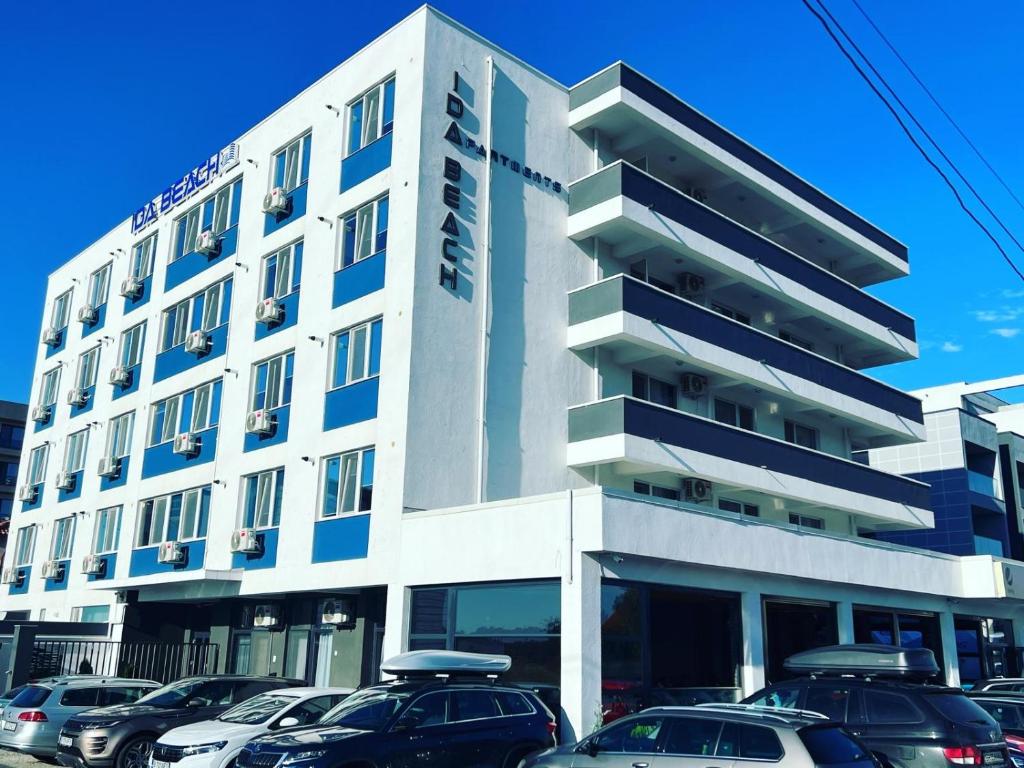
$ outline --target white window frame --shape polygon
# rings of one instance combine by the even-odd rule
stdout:
[[[107,302],[109,294],[110,278],[112,267],[112,262],[108,262],[95,271],[91,273],[88,286],[87,303],[94,308],[101,306]]]
[[[95,385],[97,380],[101,345],[97,345],[82,353],[79,357],[76,372],[75,383],[77,388],[86,389]]]
[[[217,238],[230,228],[230,216],[235,190],[235,183],[238,179],[234,178],[174,219],[172,226],[176,238],[170,254],[171,263],[195,251],[195,241],[201,231],[203,206],[213,199],[214,210],[209,227]],[[176,256],[179,236],[184,236],[184,245],[180,256]],[[179,235],[179,222],[185,219],[186,225],[183,234]]]
[[[286,403],[283,401],[288,365],[288,357],[292,356],[292,374],[293,378],[292,395],[294,394],[294,349],[282,353],[253,364],[249,397],[250,410],[264,409],[271,410],[291,404],[291,396]],[[259,375],[259,368],[265,365],[267,366],[267,379],[265,401],[261,407],[256,404],[257,387]],[[272,382],[272,373],[275,362],[277,366],[276,382]],[[272,391],[275,395],[272,404],[270,395]]]
[[[213,390],[216,380],[205,383],[155,402],[150,407],[150,413],[147,431],[147,447],[151,447],[172,441],[179,431],[181,412],[185,396],[193,392],[193,409],[190,421],[190,432],[200,432],[211,427],[214,415],[212,411],[213,399]],[[154,432],[157,408],[162,403],[166,403],[163,430],[159,438],[154,441]],[[201,410],[196,406],[202,401],[204,406],[204,418],[201,422],[197,417]],[[173,419],[169,421],[166,416],[173,401]],[[168,424],[172,425],[168,434]]]
[[[821,437],[820,430],[816,427],[791,419],[784,419],[784,431],[783,436],[785,441],[785,431],[787,425],[792,425],[792,433],[794,438],[792,441],[786,440],[789,444],[811,450],[820,450],[821,442]],[[813,434],[814,438],[814,446],[808,446],[796,440],[797,429],[803,429]]]
[[[265,530],[278,527],[281,521],[273,522],[274,510],[279,493],[283,493],[283,479],[279,485],[278,478],[279,472],[283,472],[283,466],[243,476],[241,486],[241,500],[238,516],[238,528],[246,527],[247,502],[249,481],[256,479],[256,492],[252,528],[259,530]],[[261,506],[264,507],[265,515],[261,514]]]
[[[130,455],[134,424],[134,410],[113,417],[108,421],[105,450],[105,456],[114,459],[120,459]]]
[[[42,377],[40,385],[39,402],[39,406],[51,406],[55,405],[59,396],[59,392],[61,373],[61,366],[57,366],[45,372]]]
[[[198,530],[204,486],[189,489],[142,500],[139,504],[139,512],[136,528],[134,549],[158,546],[168,540],[171,503],[174,496],[182,496],[178,535],[177,541],[184,542],[198,540],[204,537],[198,535]],[[159,508],[162,518],[158,533],[160,538],[154,542],[152,534],[157,530],[157,526],[151,526],[151,533],[148,543],[143,543],[141,537],[148,504],[153,511]],[[186,536],[185,524],[187,513],[192,515],[191,528]]]
[[[120,505],[97,510],[92,540],[91,552],[98,555],[112,553],[117,551],[120,528],[122,507]],[[101,527],[101,520],[106,520],[106,525]],[[100,538],[101,530],[105,533],[104,538]]]
[[[48,460],[49,444],[43,444],[32,449],[29,453],[29,460],[26,478],[27,485],[38,485],[45,482],[45,477]]]
[[[396,80],[396,76],[392,74],[365,91],[347,105],[346,148],[346,156],[352,155],[385,135],[383,131],[385,112],[385,89],[388,84]],[[352,113],[353,107],[357,104],[362,104],[362,118],[360,128],[360,143],[355,149],[351,149]],[[371,124],[367,118],[369,114],[368,105],[374,96],[376,100],[376,108],[374,112],[374,135],[370,137],[368,129]]]
[[[361,509],[359,500],[363,470],[367,452],[376,450],[374,444],[360,448],[324,456],[321,460],[320,485],[317,501],[317,520],[331,520],[350,516],[371,513],[373,508],[373,498],[369,508]],[[327,468],[329,463],[337,459],[339,463],[337,504],[333,514],[326,514],[325,509],[327,485]],[[348,476],[344,472],[347,460],[351,461],[353,456],[355,461],[354,482],[354,508],[345,510],[345,502]],[[375,478],[371,478],[371,490],[376,486]],[[376,471],[376,455],[374,461],[374,471]]]
[[[811,530],[826,530],[826,526],[824,518],[792,512],[789,512],[789,521],[791,525],[796,525],[803,528],[807,528]],[[808,521],[813,521],[813,524],[808,524]]]
[[[14,554],[14,566],[19,567],[30,566],[34,560],[36,539],[39,525],[33,524],[19,528],[16,538],[16,542]]]
[[[75,519],[73,515],[55,519],[51,539],[49,560],[69,560],[72,555],[75,530]]]
[[[129,275],[141,281],[152,275],[158,234],[155,232],[133,246]]]
[[[379,371],[373,374],[369,374],[372,351],[372,332],[373,324],[382,319],[379,316],[336,332],[331,337],[331,343],[328,392],[379,376]],[[334,385],[337,360],[337,349],[338,339],[345,333],[349,334],[349,344],[346,352],[345,371],[345,383]],[[361,332],[365,333],[361,369],[361,374],[357,377],[352,377],[353,364],[355,360],[355,346],[353,342],[355,332]]]
[[[261,261],[260,288],[260,297],[267,297],[269,263],[272,258],[276,258],[276,271],[274,289],[270,296],[280,299],[298,290],[295,286],[294,276],[295,272],[295,248],[304,241],[300,239],[264,256]],[[282,271],[281,266],[283,253],[287,255],[287,281],[282,283]]]
[[[232,278],[228,277],[217,281],[201,291],[177,302],[162,313],[160,341],[160,352],[164,352],[182,345],[191,332],[197,298],[203,297],[203,315],[199,330],[207,333],[229,323],[230,316],[221,321],[221,316],[224,311],[224,300],[226,283]],[[174,332],[169,346],[163,346],[167,337],[167,329],[171,316],[171,312],[175,310],[174,323]],[[209,323],[211,307],[215,303],[216,313],[213,324]],[[216,301],[211,303],[211,297]]]
[[[282,175],[282,186],[286,193],[291,193],[309,179],[301,179],[305,148],[305,139],[311,136],[312,130],[310,129],[272,153],[270,168],[270,189],[275,186],[278,158],[282,157],[285,165]],[[294,183],[289,183],[289,169],[294,170]],[[290,155],[294,147],[294,152]]]
[[[68,326],[70,319],[70,310],[73,292],[73,289],[68,289],[55,297],[51,309],[50,326],[59,330]]]
[[[351,266],[380,252],[376,247],[379,218],[379,206],[382,201],[387,201],[388,211],[388,228],[390,228],[390,207],[389,192],[380,196],[345,213],[339,217],[338,223],[339,242],[336,269],[345,268],[346,256],[345,248],[347,219],[354,217],[355,221],[354,243],[355,251],[353,255]],[[369,238],[362,237],[369,226]],[[368,250],[362,247],[364,241],[369,244]]]
[[[86,456],[88,448],[89,427],[69,434],[66,441],[65,447],[63,467],[65,472],[70,473],[75,473],[83,470],[85,465]]]
[[[132,368],[141,364],[143,356],[143,347],[145,339],[145,332],[146,320],[125,330],[121,333],[118,354],[119,363],[127,368]],[[135,354],[126,354],[134,348]]]

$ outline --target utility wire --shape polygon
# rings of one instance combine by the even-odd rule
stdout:
[[[1024,210],[1024,204],[959,125],[930,90],[864,9],[857,0],[852,0],[852,2],[898,60],[927,95],[935,106],[945,117],[961,137],[1022,210]]]
[[[818,20],[840,51],[893,116],[907,137],[924,159],[942,179],[953,195],[960,207],[991,241],[1006,262],[1019,278],[1024,282],[1024,273],[1017,267],[999,242],[989,230],[967,206],[956,187],[942,170],[932,159],[920,144],[896,111],[842,44],[822,15],[815,10],[808,0],[802,0],[803,4]]]
[[[903,101],[878,69],[874,66],[869,58],[830,11],[823,0],[816,0],[817,4],[825,13],[834,25],[866,64],[919,130],[938,152],[941,157],[952,169],[979,202],[985,210],[1023,254],[1024,247],[961,171]]]

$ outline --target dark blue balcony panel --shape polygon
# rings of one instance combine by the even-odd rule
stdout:
[[[232,569],[256,570],[276,567],[279,532],[279,528],[270,528],[257,531],[256,537],[262,546],[258,553],[232,553]]]
[[[197,452],[190,455],[174,453],[172,441],[147,448],[144,455],[142,471],[142,478],[147,478],[214,461],[217,449],[218,427],[212,427],[197,434]]]
[[[627,163],[615,163],[573,184],[570,189],[569,214],[577,213],[620,195],[656,211],[659,216],[668,218],[756,262],[760,268],[772,270],[910,340],[916,339],[913,319],[826,270],[722,215]]]
[[[618,434],[625,434],[704,454],[829,486],[846,491],[905,505],[917,509],[930,509],[928,486],[902,476],[889,474],[867,466],[762,435],[628,397],[619,397],[569,410],[569,443]]]
[[[374,377],[329,391],[326,395],[325,402],[324,431],[329,430],[376,418],[379,388],[379,377]]]
[[[62,560],[58,578],[44,580],[44,591],[48,592],[57,591],[62,591],[67,589],[71,566],[71,560]]]
[[[362,514],[321,520],[315,522],[312,558],[313,563],[329,562],[365,558],[368,552],[370,514]]]
[[[154,373],[154,382],[158,382],[214,359],[222,357],[226,350],[228,334],[228,324],[224,324],[208,332],[210,343],[209,351],[199,354],[186,351],[184,343],[178,345],[157,354]]]
[[[290,404],[271,410],[273,422],[270,434],[262,434],[246,433],[243,445],[243,451],[247,452],[282,443],[287,441],[290,418]]]
[[[128,369],[129,379],[127,385],[112,385],[112,399],[115,400],[138,391],[141,377],[141,363]]]
[[[112,477],[100,476],[100,491],[123,487],[126,483],[130,467],[130,456],[125,456],[119,459],[118,473]]]
[[[386,261],[386,253],[382,251],[374,255],[359,261],[334,273],[334,279],[332,307],[337,307],[361,297],[382,289],[384,284]]]
[[[45,483],[39,483],[35,485],[35,493],[33,501],[29,502],[22,502],[21,511],[27,511],[37,509],[41,507],[45,488]]]
[[[31,576],[32,566],[22,566],[18,568],[18,576],[17,580],[9,585],[8,595],[19,595],[28,593]]]
[[[45,357],[49,358],[57,354],[65,349],[68,335],[68,327],[66,326],[58,330],[58,339],[56,345],[46,345]]]
[[[85,472],[81,470],[70,474],[74,479],[71,490],[58,489],[58,502],[62,502],[76,499],[80,497],[82,491],[82,487]]]
[[[83,324],[81,336],[84,338],[90,335],[96,331],[104,327],[106,318],[107,302],[96,307],[96,319],[91,323],[87,323]]]
[[[277,300],[282,310],[282,316],[280,320],[269,324],[256,321],[254,336],[256,341],[266,338],[280,331],[294,326],[297,322],[299,309],[299,291],[295,291]]]
[[[219,238],[219,250],[214,254],[206,255],[191,251],[185,254],[180,258],[168,264],[166,272],[166,278],[164,290],[168,291],[196,275],[234,256],[237,250],[238,229],[236,225],[225,230]]]
[[[184,572],[201,569],[204,565],[206,542],[205,538],[180,543],[184,556],[183,561],[179,563],[159,563],[158,558],[159,546],[146,547],[132,550],[129,571],[129,577],[145,576],[154,574]]]
[[[70,405],[70,418],[73,418],[82,414],[89,412],[92,408],[96,392],[96,384],[85,389],[85,397],[84,404],[80,405]]]
[[[140,281],[142,288],[138,296],[131,298],[124,298],[123,314],[126,315],[133,310],[148,303],[152,292],[152,287],[153,277],[151,275]]]
[[[392,153],[392,133],[389,132],[378,139],[344,158],[341,164],[341,170],[340,191],[343,192],[372,177],[390,166]]]
[[[264,213],[264,236],[272,234],[292,222],[299,220],[305,215],[307,206],[308,181],[293,190],[288,196],[289,204],[287,212],[276,214]]]
[[[624,88],[732,155],[903,261],[908,261],[906,246],[834,200],[775,161],[686,104],[671,93],[624,64],[618,63],[570,90],[570,109],[586,104],[595,98],[618,87]]]
[[[116,565],[117,557],[116,553],[110,553],[100,556],[100,559],[103,564],[102,569],[99,574],[90,574],[86,577],[88,582],[110,580],[115,577]]]
[[[899,416],[918,425],[924,424],[920,400],[872,378],[694,303],[665,292],[629,276],[621,275],[571,293],[569,297],[569,324],[573,325],[619,312],[629,313],[751,359],[760,361],[765,365],[785,372]]]

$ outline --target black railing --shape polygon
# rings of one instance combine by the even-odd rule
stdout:
[[[34,643],[30,679],[73,674],[92,674],[145,679],[165,683],[187,676],[213,673],[217,668],[219,645],[209,643],[127,642],[83,639],[79,640],[39,640]]]

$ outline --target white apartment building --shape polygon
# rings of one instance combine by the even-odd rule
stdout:
[[[1024,641],[1016,584],[1024,585],[1024,565],[989,555],[965,558],[882,543],[864,535],[932,526],[927,485],[852,461],[854,451],[919,442],[925,435],[920,402],[861,371],[917,355],[913,320],[862,289],[909,273],[906,247],[631,68],[619,62],[568,88],[425,6],[178,179],[50,276],[12,534],[2,608],[38,619],[110,622],[112,637],[217,643],[221,668],[345,684],[373,680],[380,657],[406,649],[440,647],[510,653],[515,679],[560,687],[567,736],[590,731],[602,707],[734,698],[782,675],[781,660],[794,650],[835,641],[884,640],[934,648],[950,681],[958,680],[955,615],[1008,619]]]

